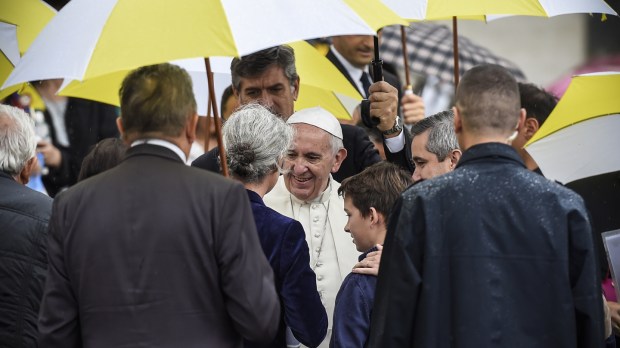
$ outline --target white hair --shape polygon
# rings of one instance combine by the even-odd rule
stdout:
[[[255,103],[242,106],[236,110],[225,123],[222,130],[224,145],[230,170],[234,177],[245,183],[252,183],[261,182],[269,174],[278,169],[278,164],[290,146],[294,132],[293,128],[263,106]]]
[[[34,121],[29,114],[18,108],[2,104],[0,104],[0,170],[12,176],[15,176],[20,174],[28,161],[36,155],[36,146],[37,142],[34,130]]]

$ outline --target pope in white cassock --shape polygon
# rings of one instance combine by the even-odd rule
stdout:
[[[329,319],[328,334],[320,347],[327,347],[331,336],[333,313],[336,295],[343,280],[356,263],[359,255],[351,238],[344,230],[347,220],[344,210],[344,202],[337,192],[340,184],[331,178],[331,173],[337,171],[347,154],[342,141],[342,129],[337,119],[330,113],[319,107],[297,111],[287,121],[296,130],[292,147],[288,151],[283,165],[284,173],[279,179],[273,190],[264,197],[266,205],[282,214],[299,221],[303,226],[310,251],[310,264],[317,276],[317,287]]]

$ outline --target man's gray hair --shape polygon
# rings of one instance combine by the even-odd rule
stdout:
[[[425,118],[412,126],[411,133],[413,137],[421,134],[428,130],[429,132],[428,141],[426,145],[426,150],[436,155],[439,162],[444,161],[447,156],[454,150],[459,148],[459,146],[454,129],[454,113],[450,110],[446,110]]]
[[[229,167],[233,176],[244,183],[259,183],[269,174],[278,169],[278,164],[292,143],[294,132],[292,127],[276,116],[263,106],[255,103],[251,103],[240,107],[230,117],[223,126],[223,139]]]
[[[18,108],[2,104],[0,104],[0,170],[12,176],[15,176],[20,174],[28,161],[36,155],[36,146],[37,142],[34,130],[34,121],[29,114]]]
[[[343,140],[331,134],[329,134],[330,136],[330,141],[333,155],[336,156],[336,155],[340,149],[344,148],[343,141]]]
[[[241,78],[251,78],[259,76],[274,65],[278,66],[282,68],[286,77],[289,81],[290,86],[293,86],[298,78],[295,63],[294,49],[287,45],[281,45],[266,49],[238,58],[234,58],[231,63],[232,84],[235,90],[239,91]]]

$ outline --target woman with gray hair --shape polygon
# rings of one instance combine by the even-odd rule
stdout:
[[[281,314],[280,325],[276,337],[269,347],[286,347],[286,331],[287,325],[297,340],[309,347],[316,347],[322,342],[327,332],[327,316],[317,291],[316,277],[309,265],[309,252],[303,228],[299,222],[278,213],[265,205],[262,198],[275,186],[279,176],[279,163],[292,142],[294,129],[264,107],[257,104],[250,104],[242,107],[232,114],[223,127],[223,137],[228,163],[232,177],[245,185],[250,200],[259,237],[263,250],[274,271],[276,286],[281,302]],[[247,341],[244,347],[256,347],[260,346]]]

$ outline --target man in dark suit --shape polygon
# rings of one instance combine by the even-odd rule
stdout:
[[[294,112],[294,103],[299,93],[300,79],[296,72],[294,52],[290,46],[281,45],[245,56],[241,59],[235,58],[231,65],[233,91],[239,100],[240,106],[253,102],[258,102],[268,107],[276,114],[284,119],[288,119]],[[367,167],[382,160],[363,129],[349,125],[342,125],[343,137],[343,142],[348,154],[338,171],[332,177],[339,182],[345,178],[357,174]],[[391,138],[399,136],[402,131],[402,126],[397,122],[398,102],[398,96],[397,89],[383,81],[372,84],[370,88],[371,110],[371,115],[379,118],[381,122],[377,127],[384,132],[384,137]],[[195,160],[192,165],[201,168],[219,172],[218,151],[214,149]],[[413,171],[406,148],[401,147],[400,150],[386,154],[389,160]]]
[[[0,104],[0,314],[0,347],[37,347],[37,321],[47,265],[46,238],[48,221],[51,213],[52,201],[50,197],[26,187],[31,172],[37,164],[35,135],[32,118],[21,109]]]
[[[278,327],[280,308],[274,285],[273,273],[261,249],[247,196],[242,186],[218,175],[188,167],[184,164],[195,136],[197,114],[189,74],[174,65],[162,64],[141,68],[129,74],[120,89],[121,117],[116,121],[123,138],[130,147],[123,162],[116,167],[79,183],[56,197],[50,222],[48,249],[50,266],[39,319],[40,343],[42,347],[126,347],[130,346],[187,347],[241,347],[243,338],[255,341],[271,341]]]
[[[63,79],[41,80],[34,85],[47,106],[44,112],[44,124],[48,125],[49,134],[37,134],[45,138],[38,142],[38,151],[43,154],[45,167],[49,170],[42,178],[47,192],[52,198],[62,190],[67,188],[76,183],[83,159],[93,145],[105,138],[115,138],[119,136],[115,121],[118,115],[116,107],[98,102],[82,99],[56,95]]]
[[[517,82],[505,68],[495,65],[482,65],[465,72],[457,89],[454,128],[463,154],[454,171],[414,185],[405,191],[394,207],[384,246],[373,311],[369,347],[453,347],[457,341],[459,347],[602,347],[604,338],[600,280],[596,271],[596,262],[588,218],[583,201],[577,194],[527,169],[516,151],[508,144],[525,120],[525,111],[521,109]]]

